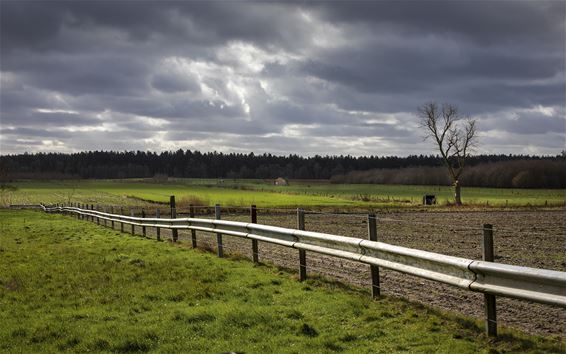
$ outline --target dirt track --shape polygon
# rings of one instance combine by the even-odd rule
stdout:
[[[476,259],[481,259],[482,224],[491,222],[495,229],[494,237],[496,262],[566,271],[566,211],[491,212],[437,213],[413,212],[378,214],[378,239],[383,242],[450,255]],[[384,269],[380,269],[382,294],[404,298],[443,310],[454,311],[483,320],[483,295],[474,293]],[[555,335],[566,341],[566,309],[511,299],[497,298],[498,324],[524,330],[534,334]],[[318,274],[359,286],[370,287],[369,266],[307,252],[307,268],[309,274]],[[367,227],[366,216],[321,214],[306,214],[306,229],[353,237],[367,238]],[[260,261],[266,261],[289,268],[298,268],[298,251],[268,244],[259,243]],[[258,223],[296,228],[296,214],[259,210]],[[224,236],[224,252],[252,257],[250,241]],[[203,248],[216,249],[215,235],[198,233],[198,246]],[[224,214],[221,218],[229,220],[250,221],[247,214]],[[191,233],[184,231],[179,233],[182,241],[189,241]],[[168,231],[162,230],[162,235],[168,238]]]

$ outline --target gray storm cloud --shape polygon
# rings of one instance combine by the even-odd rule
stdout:
[[[431,100],[454,103],[465,113],[477,118],[481,135],[480,153],[556,154],[566,148],[566,3],[553,1],[489,2],[286,2],[54,2],[28,2],[2,1],[1,6],[0,71],[0,154],[42,151],[191,149],[284,154],[404,155],[436,152],[423,140],[414,115],[418,106]]]

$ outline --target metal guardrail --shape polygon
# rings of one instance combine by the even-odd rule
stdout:
[[[144,218],[114,214],[73,207],[40,207],[47,212],[68,212],[141,227],[152,227],[172,229],[186,229],[250,239],[341,258],[389,269],[468,290],[481,293],[520,299],[546,304],[555,305],[566,308],[566,272],[517,266],[456,257],[368,240],[322,233],[251,223],[212,219],[188,218],[167,219],[163,218]]]

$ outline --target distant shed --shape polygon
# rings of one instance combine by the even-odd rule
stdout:
[[[274,180],[274,185],[281,186],[288,186],[289,184],[287,180],[284,178],[280,177]]]

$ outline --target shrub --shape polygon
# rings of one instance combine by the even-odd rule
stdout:
[[[181,198],[177,201],[177,208],[187,208],[191,205],[196,206],[209,206],[211,201],[207,198],[197,196],[193,195],[189,195]]]

